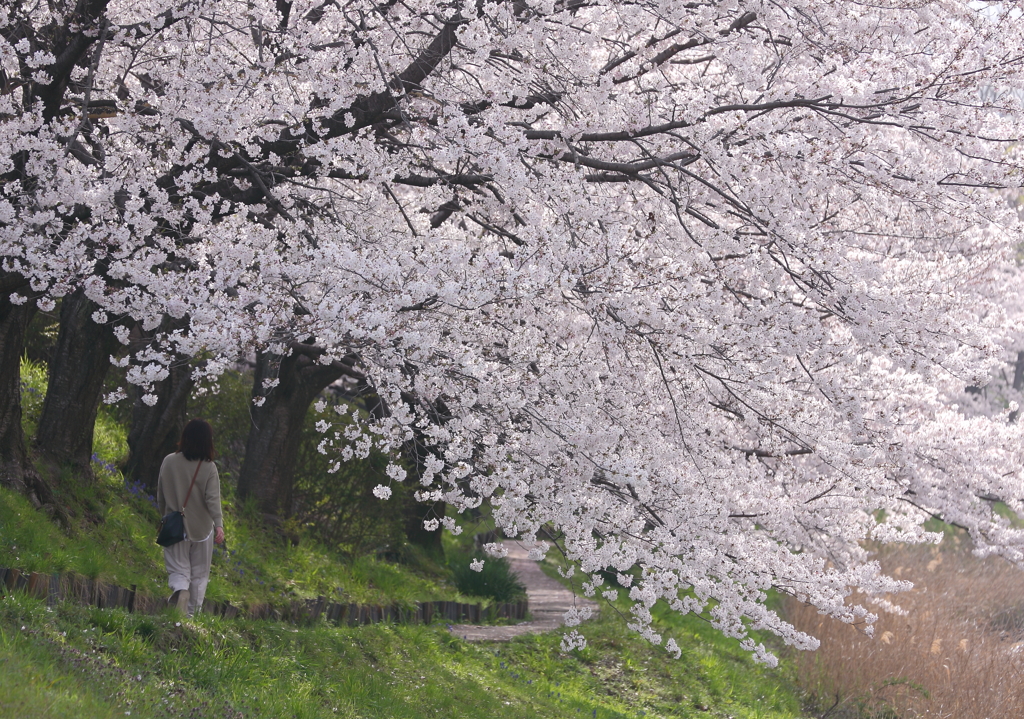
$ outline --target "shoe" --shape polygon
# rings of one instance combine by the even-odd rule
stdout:
[[[190,596],[190,592],[186,589],[184,590],[177,590],[167,599],[168,606],[173,607],[182,613],[186,613]]]

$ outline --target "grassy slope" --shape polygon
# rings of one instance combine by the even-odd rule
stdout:
[[[211,617],[180,623],[173,617],[139,617],[122,612],[63,606],[51,611],[38,601],[19,596],[0,600],[0,715],[30,718],[48,716],[87,717],[131,714],[146,717],[192,716],[425,718],[534,717],[753,717],[778,719],[800,716],[800,704],[784,674],[755,667],[744,654],[710,638],[702,627],[674,627],[685,655],[678,661],[630,636],[617,619],[601,619],[586,628],[590,643],[586,650],[562,654],[557,633],[521,638],[507,644],[469,644],[451,636],[443,626],[337,628],[324,625],[302,628],[270,623],[230,622]]]
[[[630,634],[612,613],[587,626],[588,649],[563,654],[558,633],[521,638],[506,644],[469,644],[451,636],[444,627],[306,627],[224,620],[206,616],[184,623],[176,616],[144,617],[67,605],[51,608],[22,595],[0,599],[0,716],[39,717],[175,716],[316,717],[610,717],[798,717],[801,705],[788,670],[765,670],[697,618],[663,617],[666,634],[674,636],[685,653],[678,661]],[[32,570],[73,570],[162,594],[164,577],[158,548],[151,542],[157,514],[142,491],[125,486],[114,466],[124,451],[124,429],[104,410],[97,426],[97,485],[73,498],[80,508],[69,533],[60,530],[20,497],[0,488],[0,564]],[[352,561],[306,540],[298,547],[272,539],[229,496],[226,523],[232,550],[217,555],[209,596],[240,602],[321,594],[365,603],[458,598],[434,566],[399,566],[364,558]],[[31,432],[45,378],[39,367],[24,368],[27,430]],[[447,539],[449,550],[466,542]]]
[[[100,577],[124,586],[137,585],[140,591],[155,595],[164,594],[166,579],[159,547],[154,544],[155,528],[159,518],[152,498],[140,486],[126,486],[117,466],[127,453],[126,432],[111,409],[102,404],[96,423],[93,469],[97,480],[92,487],[76,487],[74,496],[60,495],[63,505],[76,508],[70,532],[63,532],[51,523],[42,522],[26,500],[6,490],[0,490],[0,565],[35,571],[76,571],[92,578]],[[268,532],[249,510],[235,502],[229,481],[222,485],[225,502],[225,528],[229,539],[227,551],[216,549],[208,597],[241,604],[257,601],[280,601],[295,597],[326,596],[333,600],[366,603],[407,603],[440,599],[470,601],[442,582],[436,569],[423,562],[421,572],[364,557],[349,562],[337,552],[306,539],[296,547]],[[25,436],[33,436],[46,384],[46,367],[25,361],[22,367]]]
[[[208,597],[242,605],[257,601],[285,601],[290,598],[324,595],[334,600],[367,603],[406,603],[439,599],[470,601],[440,581],[437,572],[419,571],[365,557],[350,561],[313,542],[305,541],[296,547],[275,537],[229,504],[225,516],[229,550],[216,549]],[[140,591],[156,596],[166,593],[166,579],[159,547],[154,543],[157,516],[155,510],[122,486],[119,479],[91,489],[83,502],[88,505],[87,516],[78,518],[69,534],[43,519],[23,497],[0,487],[0,565],[32,571],[74,571],[93,578],[100,577],[123,586],[137,585]]]
[[[22,595],[0,599],[0,716],[124,716],[125,710],[139,716],[201,716],[294,717],[585,717],[800,717],[800,701],[789,669],[769,670],[754,665],[745,652],[695,618],[660,617],[665,635],[675,637],[684,653],[680,661],[632,636],[612,611],[586,627],[588,649],[562,654],[559,633],[521,638],[508,644],[472,645],[450,636],[444,626],[340,628],[326,625],[298,628],[281,624],[226,621],[206,616],[179,625],[175,616],[145,617],[67,605],[51,609]],[[79,567],[81,555],[117,576],[120,569],[99,545],[139,519],[127,509],[119,525],[110,519],[69,539],[20,497],[0,489],[0,562],[28,568],[53,568],[53,546],[64,564]],[[310,565],[327,566],[326,576],[362,576],[366,594],[400,598],[421,591],[443,591],[434,581],[414,575],[409,569],[367,560],[345,565],[309,547],[302,550]],[[285,545],[262,549],[246,566],[254,573],[269,573],[258,562],[298,553],[299,549]],[[149,533],[144,531],[145,552],[155,563],[158,552],[149,548]],[[243,593],[247,586],[239,576],[231,591]],[[233,570],[222,564],[216,584]],[[299,571],[305,584],[316,570]]]

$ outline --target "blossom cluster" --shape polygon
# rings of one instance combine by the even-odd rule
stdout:
[[[996,499],[1022,512],[1022,433],[1006,411],[965,411],[964,387],[980,387],[1020,346],[1017,216],[994,188],[1019,187],[1021,121],[1011,93],[981,92],[1019,81],[1024,35],[1009,3],[889,2],[734,2],[521,0],[459,4],[248,0],[114,0],[74,15],[51,2],[0,10],[0,253],[2,272],[28,282],[0,302],[46,307],[80,287],[98,307],[95,322],[130,318],[156,338],[129,358],[129,380],[145,388],[147,403],[175,357],[204,356],[207,375],[258,349],[286,353],[290,341],[315,342],[325,363],[350,357],[387,412],[353,420],[320,447],[342,459],[418,443],[429,450],[416,478],[394,465],[389,480],[417,482],[418,497],[467,511],[488,500],[502,529],[530,543],[549,532],[598,594],[609,571],[619,574],[633,602],[632,626],[654,642],[651,608],[658,602],[705,616],[767,662],[771,655],[746,638],[750,629],[768,629],[799,648],[816,644],[764,605],[769,588],[789,593],[844,621],[871,622],[873,614],[849,598],[854,586],[874,595],[906,588],[872,563],[864,541],[937,541],[922,525],[932,515],[967,528],[978,550],[1024,564],[1024,535],[991,510]],[[157,332],[166,318],[187,319],[185,329]]]

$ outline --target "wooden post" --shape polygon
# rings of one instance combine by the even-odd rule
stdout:
[[[152,614],[156,613],[159,606],[159,600],[153,598],[146,595],[136,595],[134,602],[134,611],[141,614]]]
[[[56,593],[57,601],[65,601],[73,598],[72,585],[73,587],[73,575],[66,573],[60,575]]]
[[[28,578],[27,589],[28,595],[34,598],[42,599],[46,597],[48,593],[48,589],[49,579],[48,575],[37,572],[31,572]]]
[[[59,600],[59,594],[61,582],[61,575],[58,573],[52,573],[49,578],[46,595],[46,600],[47,606],[54,606]]]
[[[326,604],[326,598],[323,596],[318,596],[316,600],[313,609],[311,620],[315,622],[320,619],[324,608]]]
[[[82,582],[82,593],[79,602],[82,606],[91,606],[93,602],[94,592],[94,582],[87,577],[83,577]]]

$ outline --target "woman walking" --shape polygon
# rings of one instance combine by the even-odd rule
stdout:
[[[161,516],[176,510],[184,512],[186,539],[163,549],[169,586],[173,593],[167,602],[190,617],[201,608],[209,578],[214,543],[224,543],[224,535],[218,471],[213,462],[214,453],[212,428],[205,420],[193,419],[186,424],[179,442],[178,451],[165,457],[160,468],[157,490],[158,508]]]

